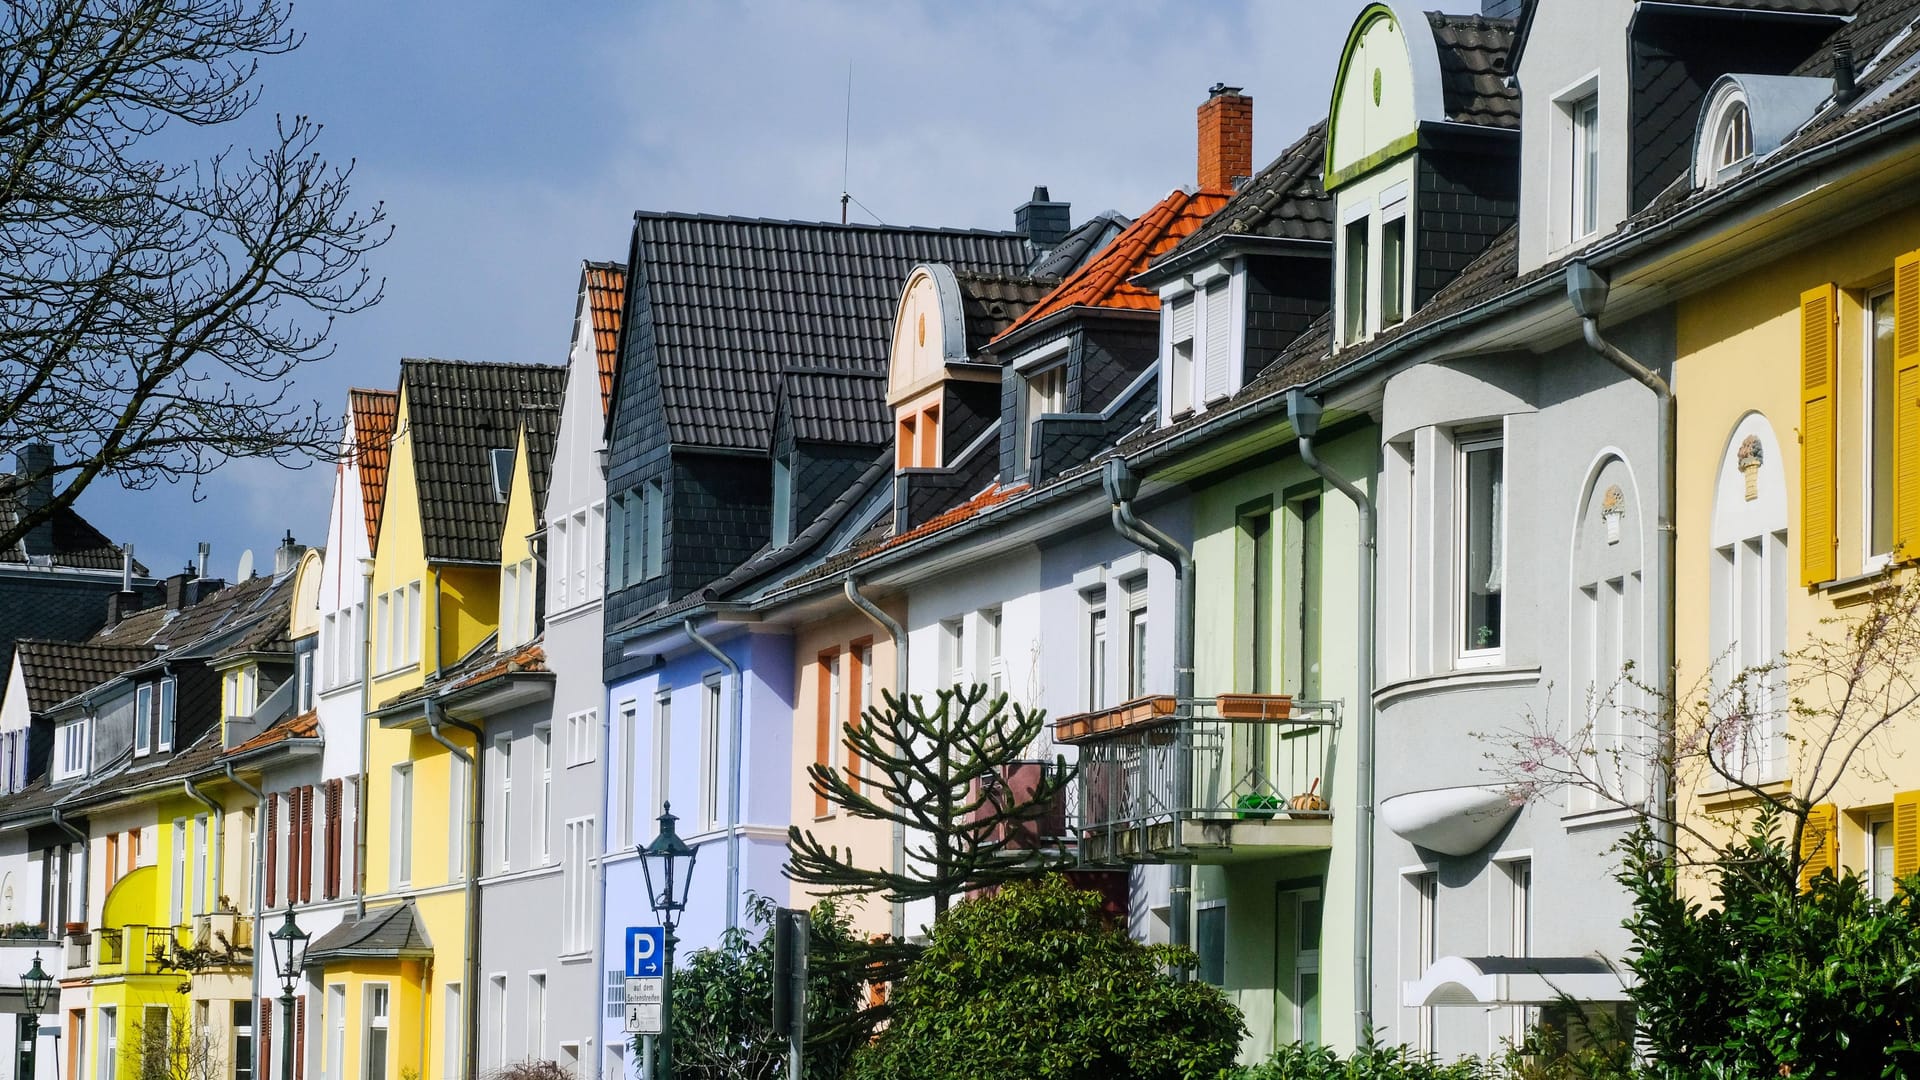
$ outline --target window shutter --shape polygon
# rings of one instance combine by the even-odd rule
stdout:
[[[1830,282],[1802,294],[1800,304],[1802,344],[1802,501],[1801,556],[1803,585],[1811,585],[1836,577],[1836,448],[1834,394],[1836,379],[1836,288]]]
[[[1838,847],[1838,811],[1834,803],[1821,803],[1809,807],[1801,836],[1800,850],[1802,861],[1799,880],[1801,889],[1808,889],[1821,872],[1830,870],[1838,873],[1837,851]]]
[[[1229,383],[1229,348],[1231,337],[1229,328],[1230,296],[1227,282],[1221,280],[1205,291],[1205,360],[1204,393],[1205,400],[1210,401],[1227,396],[1231,391]]]
[[[303,903],[311,901],[311,878],[313,847],[313,787],[308,785],[300,788],[301,812],[301,824],[300,873],[301,879],[300,898]]]
[[[829,653],[820,657],[816,664],[816,761],[824,768],[830,764],[834,723],[830,682],[833,676]],[[829,803],[823,791],[818,784],[814,784],[814,813],[816,817],[825,817],[829,811]]]
[[[285,898],[289,904],[298,898],[299,858],[298,836],[300,830],[298,792],[296,787],[286,792],[285,877],[284,886]]]
[[[299,996],[294,1003],[294,1053],[293,1058],[294,1080],[304,1080],[306,1019],[305,1014],[306,1001],[304,996]]]
[[[331,779],[324,783],[325,843],[325,861],[323,873],[323,899],[331,900],[339,896],[341,857],[341,815],[340,810],[341,780]]]
[[[1171,340],[1175,343],[1190,339],[1194,336],[1195,324],[1195,310],[1193,294],[1189,293],[1174,300],[1171,305]]]
[[[1893,801],[1893,825],[1894,833],[1893,872],[1897,879],[1920,873],[1920,790],[1897,793]]]
[[[1894,389],[1893,536],[1900,559],[1920,559],[1920,250],[1896,258],[1893,297],[1894,319]]]
[[[265,841],[263,886],[264,890],[264,906],[270,909],[276,905],[277,850],[278,844],[277,823],[278,795],[267,795],[266,800],[266,822],[264,831]]]
[[[274,1059],[272,1053],[273,1003],[270,998],[261,997],[258,1011],[259,1051],[258,1059],[261,1065],[262,1077],[271,1078]]]

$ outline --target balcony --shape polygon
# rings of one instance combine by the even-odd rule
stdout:
[[[1056,722],[1056,740],[1079,746],[1079,838],[1082,861],[1095,864],[1177,861],[1221,863],[1331,847],[1333,809],[1324,796],[1339,715],[1339,702],[1298,700],[1282,695],[1237,694],[1182,700],[1167,696],[1140,698],[1109,710],[1066,717]]]

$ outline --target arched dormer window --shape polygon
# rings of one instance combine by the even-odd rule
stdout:
[[[1750,110],[1744,100],[1735,99],[1727,106],[1716,127],[1715,145],[1717,154],[1716,177],[1738,167],[1751,157],[1753,145]]]

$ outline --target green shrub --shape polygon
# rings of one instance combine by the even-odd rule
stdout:
[[[850,1076],[862,1080],[1212,1080],[1233,1062],[1245,1026],[1238,1010],[1216,987],[1172,979],[1168,968],[1192,969],[1197,960],[1190,951],[1138,943],[1104,920],[1099,895],[1076,890],[1060,876],[1048,876],[956,905],[934,926],[929,943],[896,988],[891,1022],[873,1043],[856,1054]]]
[[[1233,1071],[1230,1080],[1479,1080],[1496,1076],[1495,1072],[1477,1059],[1441,1064],[1403,1046],[1381,1044],[1370,1041],[1345,1059],[1329,1048],[1296,1043],[1281,1047],[1270,1059],[1258,1065]]]

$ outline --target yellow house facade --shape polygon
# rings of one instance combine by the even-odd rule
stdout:
[[[1678,727],[1681,842],[1726,839],[1766,797],[1810,803],[1801,847],[1807,879],[1824,868],[1860,873],[1878,896],[1891,896],[1895,877],[1920,871],[1920,750],[1920,715],[1878,696],[1892,672],[1870,660],[1861,679],[1814,675],[1802,658],[1811,647],[1831,658],[1856,654],[1840,633],[1876,612],[1912,607],[1885,591],[1911,585],[1910,563],[1920,546],[1920,210],[1908,206],[1818,236],[1679,302],[1676,313],[1678,427],[1676,652],[1683,695]]]
[[[478,729],[442,713],[431,690],[500,629],[504,557],[527,563],[526,536],[534,530],[530,497],[511,526],[507,512],[521,461],[519,412],[557,406],[564,369],[528,366],[404,360],[372,585],[369,714],[366,726],[366,916],[312,942],[309,956],[338,1029],[326,1033],[327,1056],[373,1080],[472,1076],[474,899],[478,855],[470,841],[476,819]],[[502,534],[520,539],[504,554]]]

